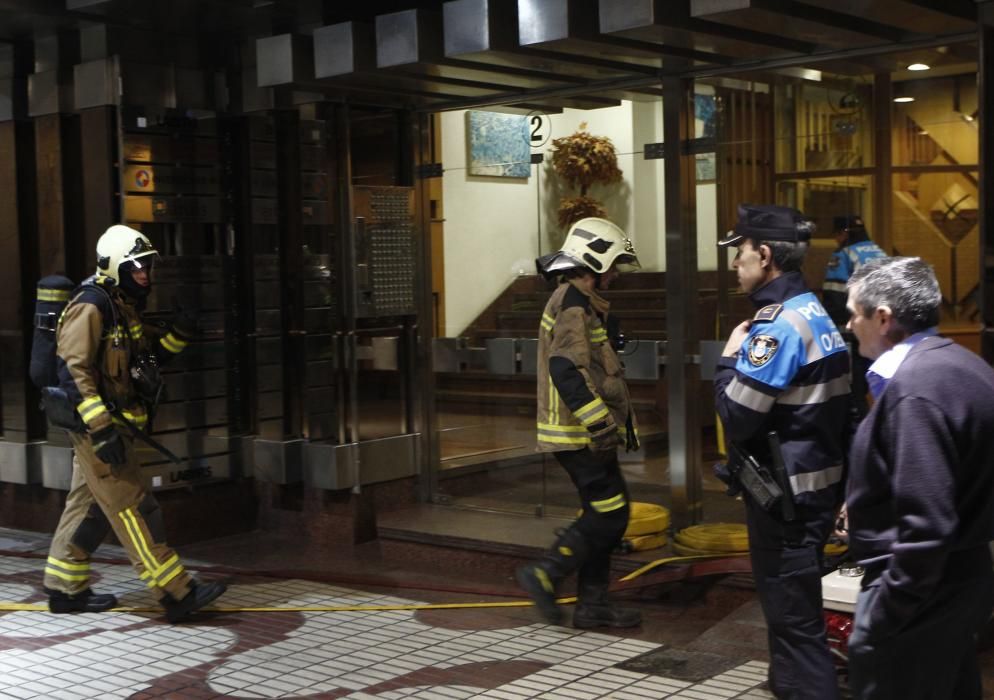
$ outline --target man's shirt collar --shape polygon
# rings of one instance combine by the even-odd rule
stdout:
[[[923,339],[937,335],[937,328],[933,327],[923,331],[913,334],[882,354],[875,360],[866,373],[866,377],[869,387],[874,399],[878,398],[885,388],[888,382],[892,379],[912,348]]]

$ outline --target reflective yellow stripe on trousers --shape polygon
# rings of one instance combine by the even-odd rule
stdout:
[[[167,584],[184,570],[179,562],[178,555],[174,555],[164,563],[160,564],[154,556],[142,533],[140,525],[132,509],[129,508],[119,513],[120,517],[140,559],[144,566],[150,580],[149,586],[162,587]],[[142,579],[147,578],[143,574]]]
[[[79,563],[60,560],[50,556],[47,559],[47,565],[44,573],[68,582],[76,582],[89,580],[90,574],[90,562],[85,562]]]
[[[624,507],[626,504],[626,500],[623,494],[617,494],[617,495],[607,499],[596,501],[591,501],[591,506],[597,513],[605,513],[614,511]]]

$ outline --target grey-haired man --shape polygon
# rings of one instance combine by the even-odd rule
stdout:
[[[867,262],[848,281],[849,327],[859,341],[860,352],[873,361],[866,375],[875,403],[859,427],[851,449],[847,504],[851,551],[866,570],[857,604],[854,629],[849,640],[851,685],[856,699],[980,699],[982,692],[974,636],[990,617],[994,598],[994,575],[988,543],[994,536],[994,370],[978,356],[936,333],[942,296],[932,269],[919,258],[886,258]]]

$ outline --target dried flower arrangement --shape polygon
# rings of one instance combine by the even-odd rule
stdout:
[[[605,217],[606,212],[602,205],[587,193],[593,184],[609,184],[622,180],[622,173],[619,168],[615,147],[608,137],[591,135],[587,130],[587,125],[584,121],[572,135],[553,140],[552,157],[552,167],[571,187],[580,189],[579,197],[563,197],[558,210],[558,222],[565,229],[577,220],[591,216]]]

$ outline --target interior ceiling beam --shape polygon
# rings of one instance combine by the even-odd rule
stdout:
[[[672,45],[656,43],[610,34],[599,34],[597,41],[606,45],[646,52],[654,52],[663,57],[680,58],[707,64],[727,65],[733,62],[734,58],[728,55],[696,50]]]
[[[908,3],[931,11],[938,12],[972,22],[976,22],[978,18],[976,3],[971,0],[904,0]]]
[[[706,52],[740,58],[757,58],[786,53],[807,53],[817,48],[813,43],[748,27],[736,27],[692,16],[690,0],[599,0],[599,31],[604,34],[619,35],[656,44],[698,49],[705,48]]]
[[[529,69],[506,65],[487,64],[455,58],[447,57],[438,65],[477,71],[494,73],[500,76],[517,77],[540,80],[548,82],[557,82],[577,84],[584,82],[583,78],[568,74]]]
[[[866,18],[792,0],[732,0],[732,4],[740,4],[779,13],[803,21],[810,21],[836,29],[864,35],[885,41],[894,42],[900,41],[904,36],[904,32],[899,28],[870,20]],[[704,0],[704,3],[711,4],[715,0]]]
[[[561,86],[564,82],[582,86],[592,80],[605,79],[621,79],[632,75],[631,66],[626,63],[622,65],[616,63],[593,65],[589,62],[580,62],[575,55],[539,47],[522,47],[519,42],[518,0],[454,0],[443,5],[443,46],[445,59],[439,62],[440,67],[447,64],[473,66],[481,70],[512,75],[534,77],[542,83],[531,86],[537,89]],[[656,69],[652,68],[647,74],[655,75]],[[513,88],[512,82],[508,80],[508,89]]]
[[[679,73],[666,73],[661,71],[656,79],[636,75],[622,80],[592,81],[582,86],[529,91],[524,93],[508,93],[493,96],[485,101],[462,100],[435,106],[430,111],[447,111],[499,105],[515,102],[546,100],[580,94],[595,94],[616,90],[636,90],[656,86],[667,80],[686,78],[698,79],[711,77],[730,76],[749,71],[758,72],[793,67],[805,67],[822,62],[874,56],[900,51],[934,47],[977,40],[974,32],[968,32],[909,40],[887,44],[845,49],[825,50],[804,55],[796,55],[760,60],[739,61],[729,66],[696,67]]]
[[[421,23],[433,20],[411,11],[394,16],[381,27],[380,32],[389,32],[392,39],[401,41],[385,45],[379,42],[373,25],[363,22],[349,22],[318,28],[313,35],[314,83],[292,80],[295,87],[325,90],[335,87],[352,91],[364,90],[370,93],[403,95],[420,100],[480,100],[494,94],[505,94],[514,81],[502,80],[499,72],[486,72],[484,65],[453,61],[454,65],[447,65],[447,59],[438,59],[440,47],[431,44],[442,41],[437,32],[425,31]],[[618,100],[607,96],[581,97],[561,98],[561,105],[584,109],[600,108],[619,104]],[[560,86],[571,83],[560,79],[553,84]],[[462,63],[472,66],[472,72],[461,67]],[[475,75],[473,80],[459,75]]]
[[[379,28],[364,22],[348,22],[319,28],[313,33],[314,55],[314,76],[320,85],[365,86],[376,91],[399,90],[406,85],[414,96],[447,99],[479,99],[510,90],[539,86],[576,84],[577,79],[536,80],[534,71],[521,78],[527,86],[514,85],[519,79],[506,77],[482,64],[439,58],[442,52],[440,32],[430,30],[437,18],[414,11],[405,11],[391,16],[379,24]],[[617,105],[619,100],[606,96],[563,98],[563,105],[583,109],[589,109]],[[386,32],[391,41],[385,44],[377,37]]]
[[[968,32],[916,39],[911,39],[888,44],[842,49],[823,50],[804,55],[789,56],[756,61],[748,61],[738,62],[732,66],[694,69],[685,73],[684,77],[702,78],[707,77],[728,76],[743,71],[766,71],[791,67],[809,67],[824,62],[872,57],[903,51],[934,47],[976,40],[976,33]]]
[[[623,46],[609,40],[603,42],[598,25],[598,0],[517,0],[517,43],[522,49],[552,52],[610,70],[617,70],[625,74],[642,73],[649,74],[660,69],[664,57],[676,58],[680,64],[688,64],[687,51],[681,51],[679,57],[672,53],[667,56],[655,47],[638,44]]]
[[[793,39],[807,42],[813,51],[828,48],[838,49],[870,45],[881,41],[888,42],[898,42],[905,34],[898,29],[870,23],[870,31],[861,31],[857,25],[859,18],[815,5],[803,5],[793,0],[690,0],[691,14],[696,18],[724,25],[733,30],[748,30],[759,25],[772,34],[789,36]]]

